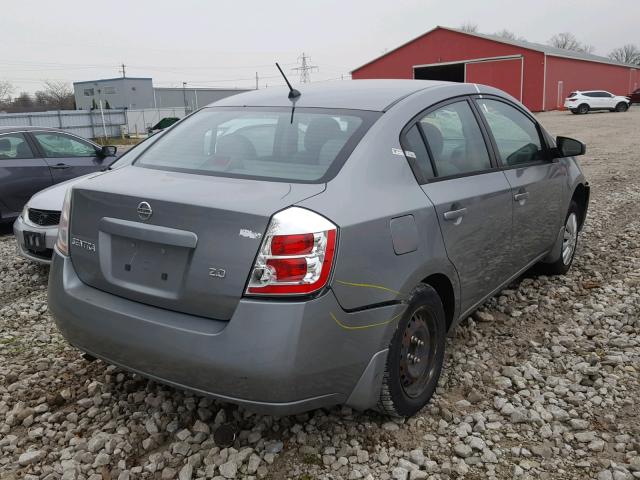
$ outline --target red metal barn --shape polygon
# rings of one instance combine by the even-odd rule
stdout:
[[[522,102],[532,111],[554,110],[562,107],[565,97],[574,90],[606,90],[618,95],[627,95],[640,86],[640,67],[621,64],[604,57],[561,49],[534,43],[510,40],[495,36],[473,33],[442,27],[437,27],[352,71],[352,79],[394,78],[401,79],[424,79],[479,83],[494,86],[507,92]]]

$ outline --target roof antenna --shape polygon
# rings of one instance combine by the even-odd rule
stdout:
[[[296,89],[293,88],[283,71],[277,62],[275,64],[278,69],[283,77],[286,83],[290,90],[289,95],[288,93],[288,98],[292,100],[297,98],[297,97],[301,96],[301,92]]]

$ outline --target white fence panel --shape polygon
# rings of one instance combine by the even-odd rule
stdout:
[[[183,118],[186,114],[184,107],[178,107],[174,108],[140,109],[130,109],[126,110],[128,133],[132,135],[139,135],[146,134],[149,128],[153,127],[156,124],[163,118],[170,117]]]
[[[104,110],[104,124],[103,117],[100,111],[71,110],[61,111],[14,113],[8,113],[0,114],[0,127],[9,126],[31,126],[55,128],[88,138],[109,137],[119,137],[122,133],[122,126],[126,125],[126,115],[124,110]]]
[[[175,108],[139,109],[117,110],[113,109],[100,111],[101,110],[68,110],[44,112],[14,113],[0,113],[0,127],[7,126],[36,126],[61,129],[86,138],[95,138],[104,137],[106,132],[106,137],[119,137],[123,133],[121,129],[124,125],[124,132],[133,135],[146,135],[148,130],[164,118],[169,117],[183,118],[186,114],[184,106]]]

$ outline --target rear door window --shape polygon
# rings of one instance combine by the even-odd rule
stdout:
[[[309,108],[299,108],[292,112],[290,108],[221,108],[204,108],[174,127],[137,159],[136,164],[143,167],[242,178],[266,178],[283,181],[322,182],[334,175],[366,131],[380,114],[376,112]]]
[[[27,142],[27,140],[22,133],[11,133],[7,135],[0,135],[0,160],[10,160],[22,158],[33,158],[33,153]]]
[[[516,108],[501,101],[489,99],[478,99],[477,102],[494,138],[503,166],[517,166],[548,160],[536,125],[530,118]]]
[[[26,139],[22,133],[13,133],[11,134],[0,135],[0,160],[6,159],[10,160],[15,159],[30,159],[35,157]]]
[[[410,163],[414,163],[423,178],[417,179],[420,181],[431,179],[435,176],[429,156],[428,152],[418,125],[414,125],[404,134],[403,145],[405,149],[405,153]]]
[[[436,176],[440,177],[465,174],[487,170],[491,168],[490,158],[479,126],[469,104],[465,101],[459,101],[439,108],[425,115],[418,123],[425,137],[432,158]]]

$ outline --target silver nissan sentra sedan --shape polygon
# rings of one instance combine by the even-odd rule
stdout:
[[[534,265],[547,274],[565,274],[571,265],[588,207],[589,187],[574,157],[585,152],[584,143],[565,137],[552,138],[524,106],[504,92],[483,85],[409,80],[367,80],[309,85],[298,96],[276,87],[222,99],[184,120],[138,156],[130,166],[89,178],[68,189],[49,280],[49,306],[60,330],[70,343],[90,355],[159,381],[273,414],[287,414],[343,403],[359,409],[376,408],[390,415],[409,416],[421,409],[432,396],[442,368],[446,333],[489,297]]]

